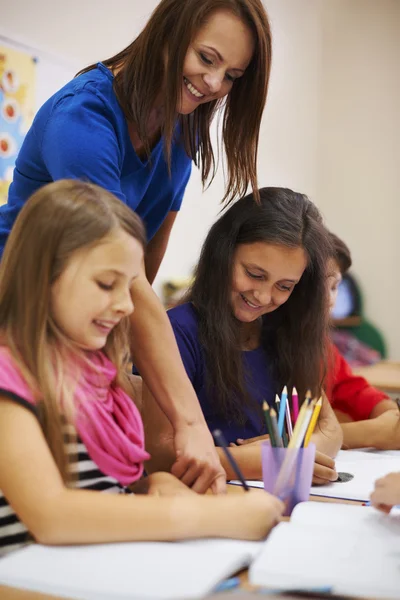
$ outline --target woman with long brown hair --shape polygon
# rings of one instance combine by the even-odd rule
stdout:
[[[132,44],[113,57],[87,68],[45,103],[39,111],[19,153],[7,204],[0,208],[0,253],[19,210],[29,196],[44,184],[62,178],[77,178],[93,182],[112,192],[143,218],[147,230],[148,244],[143,271],[132,286],[132,297],[137,310],[131,320],[133,357],[149,387],[172,424],[178,459],[175,468],[175,475],[186,478],[196,491],[203,491],[211,484],[216,492],[224,489],[223,473],[192,388],[185,374],[168,320],[151,286],[165,252],[172,227],[180,206],[193,163],[201,169],[203,185],[212,180],[217,166],[210,138],[210,125],[218,110],[224,106],[222,134],[227,166],[227,184],[224,200],[228,202],[243,195],[249,185],[258,199],[256,165],[259,128],[267,93],[271,55],[271,35],[267,16],[260,0],[161,0],[144,29]]]

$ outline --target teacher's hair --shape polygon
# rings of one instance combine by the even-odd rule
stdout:
[[[203,246],[192,286],[184,300],[192,302],[199,316],[199,336],[205,351],[209,386],[218,411],[227,418],[243,422],[246,418],[244,408],[246,404],[253,404],[246,391],[240,344],[240,324],[234,316],[231,306],[232,272],[236,248],[240,245],[260,242],[290,248],[304,248],[308,265],[287,301],[274,311],[262,316],[261,344],[267,352],[269,363],[265,365],[278,388],[295,386],[303,397],[307,389],[311,389],[314,396],[320,395],[327,363],[327,344],[329,329],[326,277],[326,263],[332,252],[330,239],[317,207],[304,195],[288,189],[268,187],[260,189],[260,204],[255,203],[252,193],[236,202],[218,219],[209,232]]]
[[[217,164],[210,137],[210,125],[219,108],[225,106],[222,128],[223,143],[225,148],[227,169],[227,188],[222,202],[229,202],[245,195],[250,184],[257,202],[259,198],[257,182],[257,152],[261,119],[267,95],[271,64],[272,47],[269,21],[261,0],[162,0],[155,9],[143,31],[129,46],[114,56],[103,61],[107,67],[117,71],[114,81],[115,93],[128,121],[133,122],[148,158],[151,152],[150,141],[146,128],[150,112],[160,91],[160,82],[165,81],[164,101],[165,119],[162,132],[165,139],[165,154],[169,167],[171,158],[171,146],[174,136],[177,117],[176,108],[182,88],[183,66],[185,57],[191,41],[210,16],[217,10],[229,10],[249,26],[254,38],[254,55],[243,76],[235,81],[229,95],[225,98],[200,105],[192,114],[179,116],[186,151],[201,171],[203,186],[211,182],[215,176]],[[94,68],[94,64],[79,72],[78,75]]]

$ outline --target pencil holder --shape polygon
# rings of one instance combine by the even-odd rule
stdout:
[[[293,449],[275,447],[271,447],[270,442],[267,441],[262,444],[262,469],[264,485],[264,489],[268,492],[277,496],[286,503],[285,516],[290,515],[294,507],[300,502],[308,501],[310,492],[316,451],[315,444],[310,443],[307,448]]]

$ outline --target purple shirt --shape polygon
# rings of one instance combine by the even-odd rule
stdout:
[[[246,421],[242,426],[232,420],[231,422],[219,415],[207,388],[204,349],[199,342],[198,331],[198,319],[196,311],[191,303],[187,303],[169,310],[168,314],[187,374],[194,388],[210,431],[221,429],[228,443],[236,442],[237,438],[245,439],[265,434],[267,433],[264,420],[257,409],[245,408]],[[264,348],[260,347],[252,351],[244,351],[242,354],[246,385],[252,399],[261,406],[264,398],[270,406],[274,406],[276,387],[269,373],[269,363],[267,354]]]

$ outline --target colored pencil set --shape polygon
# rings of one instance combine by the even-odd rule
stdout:
[[[276,394],[276,409],[269,407],[268,403],[264,401],[263,406],[263,410],[271,445],[272,447],[291,448],[298,448],[307,447],[318,420],[322,404],[322,396],[319,400],[311,398],[311,392],[307,392],[305,400],[299,411],[298,395],[295,387],[293,389],[292,398],[293,416],[293,420],[290,409],[287,388],[285,385],[280,398]]]

